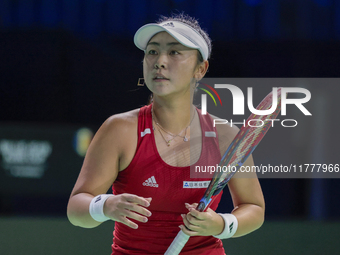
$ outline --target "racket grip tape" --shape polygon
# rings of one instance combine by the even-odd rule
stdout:
[[[164,255],[178,255],[181,251],[189,239],[190,236],[186,234],[181,230],[179,232],[168,248]]]

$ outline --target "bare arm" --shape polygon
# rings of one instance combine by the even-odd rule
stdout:
[[[264,223],[265,204],[262,190],[257,177],[255,173],[236,173],[232,179],[228,183],[229,190],[233,201],[234,209],[232,212],[236,217],[238,221],[238,229],[233,237],[237,237],[245,235],[259,228]],[[224,125],[219,125],[220,143],[221,154],[225,152],[234,137],[235,137],[239,130],[237,127],[221,127]],[[254,162],[252,156],[250,156],[243,165],[244,167],[249,166],[253,166]]]
[[[70,222],[74,225],[86,228],[92,228],[102,224],[93,219],[89,213],[89,206],[92,199],[99,194],[105,194],[117,177],[119,173],[127,164],[126,162],[127,154],[131,154],[125,146],[127,143],[127,139],[136,139],[136,123],[125,115],[118,115],[110,118],[101,126],[90,145],[81,170],[73,190],[70,197],[67,209],[67,215]],[[106,200],[104,207],[104,214],[113,220],[119,221],[135,229],[137,225],[126,218],[128,217],[145,223],[146,216],[152,215],[146,208],[152,199],[147,199],[131,194],[120,194],[122,195],[113,196]]]
[[[264,221],[265,205],[261,187],[259,183],[258,179],[255,174],[251,174],[247,173],[248,176],[245,178],[238,177],[237,174],[232,178],[228,184],[229,189],[231,194],[234,206],[234,210],[232,212],[236,217],[238,221],[238,229],[233,237],[239,237],[247,234],[252,232],[261,227]],[[244,166],[249,165],[249,166],[254,165],[252,158],[251,157],[245,162]]]

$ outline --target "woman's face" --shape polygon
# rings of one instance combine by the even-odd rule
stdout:
[[[169,34],[166,32],[160,32],[153,37],[149,42],[146,49],[143,64],[143,71],[146,84],[150,91],[159,96],[178,95],[189,93],[190,95],[190,87],[193,87],[195,74],[198,70],[197,65],[197,50],[195,49],[189,48],[181,44]]]

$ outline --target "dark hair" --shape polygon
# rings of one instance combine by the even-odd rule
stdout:
[[[182,13],[178,14],[173,14],[172,16],[168,17],[162,15],[158,21],[157,22],[158,24],[163,22],[172,21],[178,21],[186,24],[190,26],[194,29],[203,37],[206,42],[208,46],[208,59],[210,58],[212,47],[211,39],[206,31],[202,29],[197,19],[194,18],[186,14]],[[200,52],[198,50],[199,56],[199,58],[198,58],[200,62],[203,62],[203,58]]]

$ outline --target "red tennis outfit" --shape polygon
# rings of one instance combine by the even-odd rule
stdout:
[[[163,254],[171,243],[179,231],[179,225],[183,224],[183,220],[180,214],[185,214],[189,211],[185,207],[185,203],[198,203],[206,190],[207,184],[210,179],[205,178],[190,178],[190,167],[177,167],[171,166],[164,162],[158,152],[154,137],[152,122],[151,105],[140,108],[138,119],[138,141],[135,155],[131,163],[125,170],[121,171],[113,184],[113,194],[129,193],[144,197],[153,197],[149,209],[152,213],[147,223],[142,223],[138,222],[139,228],[135,230],[121,223],[116,222],[112,247],[112,255],[131,254]],[[202,131],[202,150],[200,158],[195,165],[215,165],[221,160],[216,129],[212,126],[212,119],[210,115],[201,115],[200,109],[197,109]],[[221,240],[210,236],[201,236],[197,237],[191,237],[180,254],[187,255],[209,254],[220,255],[225,254]],[[222,191],[210,207],[215,211],[221,198]],[[207,138],[204,134],[209,134]]]

